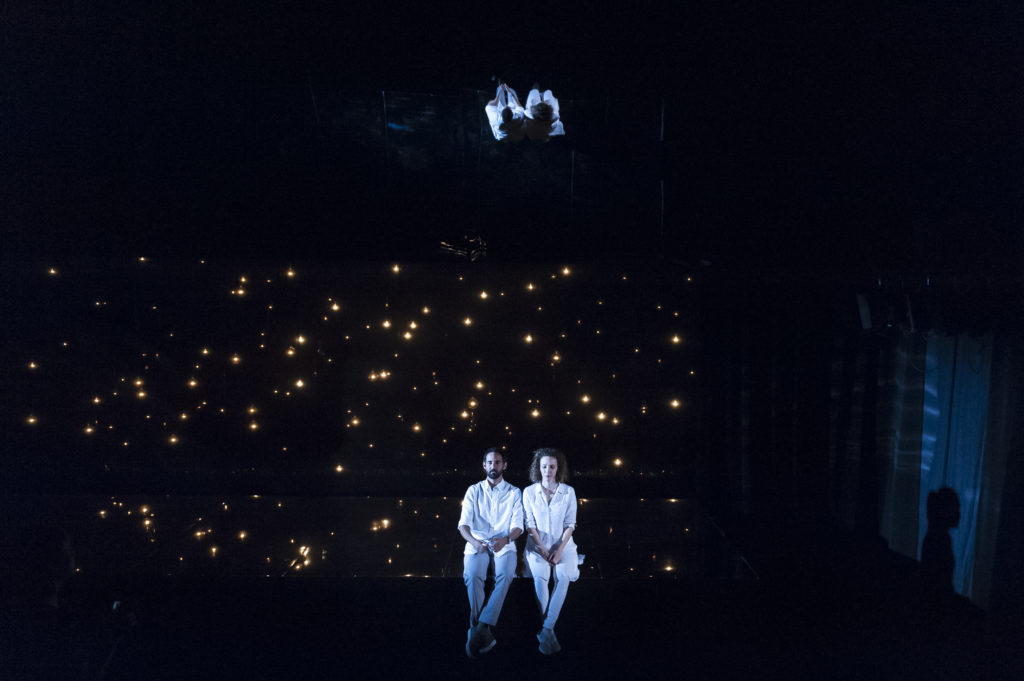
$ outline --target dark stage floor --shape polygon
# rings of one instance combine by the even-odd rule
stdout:
[[[1013,665],[1021,660],[1005,636],[988,634],[984,621],[968,609],[938,617],[836,579],[798,584],[786,579],[747,583],[666,579],[582,580],[573,585],[557,629],[564,652],[548,659],[539,654],[534,636],[538,625],[529,581],[520,579],[512,586],[496,632],[499,642],[494,651],[475,661],[465,657],[466,598],[460,579],[317,579],[193,580],[195,579],[139,579],[117,591],[110,584],[81,584],[92,602],[130,591],[139,623],[118,645],[109,678],[184,679],[468,678],[517,679],[532,673],[590,679],[655,678],[738,679],[1016,679]]]

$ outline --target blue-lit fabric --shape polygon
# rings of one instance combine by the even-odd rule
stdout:
[[[955,565],[953,587],[960,594],[971,598],[979,496],[983,470],[992,351],[992,340],[990,336],[974,338],[962,333],[958,336],[936,335],[928,339],[921,455],[921,480],[918,510],[918,548],[923,540],[927,529],[926,499],[929,492],[947,485],[959,495],[961,510],[959,527],[951,531]]]
[[[880,359],[878,390],[878,454],[884,465],[884,494],[882,506],[880,531],[892,550],[911,558],[917,558],[920,546],[919,525],[925,524],[925,517],[918,519],[917,510],[921,484],[922,411],[924,400],[925,374],[934,373],[935,367],[926,364],[927,343],[924,333],[902,334],[893,340]]]

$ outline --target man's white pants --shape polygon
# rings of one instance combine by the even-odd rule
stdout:
[[[516,551],[510,551],[500,556],[495,556],[489,550],[478,553],[464,556],[464,577],[470,604],[470,625],[475,626],[479,621],[495,627],[511,582],[515,575],[517,560]],[[494,589],[484,605],[485,593],[484,587],[488,566],[494,561]]]
[[[553,628],[558,618],[566,597],[569,583],[579,578],[578,556],[575,550],[567,550],[562,553],[560,562],[552,568],[550,564],[538,555],[532,552],[527,552],[526,557],[532,572],[536,596],[541,613],[544,617],[543,628]],[[549,583],[553,571],[554,575],[554,587],[549,592]]]

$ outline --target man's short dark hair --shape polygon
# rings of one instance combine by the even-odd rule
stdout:
[[[483,455],[482,460],[486,460],[487,455],[493,453],[498,455],[502,457],[503,461],[507,463],[507,458],[504,452],[498,447],[490,447],[484,451]]]

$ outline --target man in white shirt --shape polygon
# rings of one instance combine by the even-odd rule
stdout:
[[[502,81],[499,81],[499,85],[494,99],[485,105],[485,111],[495,139],[500,141],[519,142],[525,138],[525,112],[515,91]]]
[[[501,451],[493,448],[485,451],[483,463],[486,478],[468,488],[463,500],[458,530],[466,542],[464,553],[464,577],[470,605],[470,627],[467,634],[466,653],[471,658],[490,651],[496,643],[492,630],[497,621],[517,565],[516,538],[523,532],[524,514],[521,490],[504,481],[503,477],[507,464]],[[494,587],[485,605],[484,585],[488,569],[492,563],[494,570]]]

